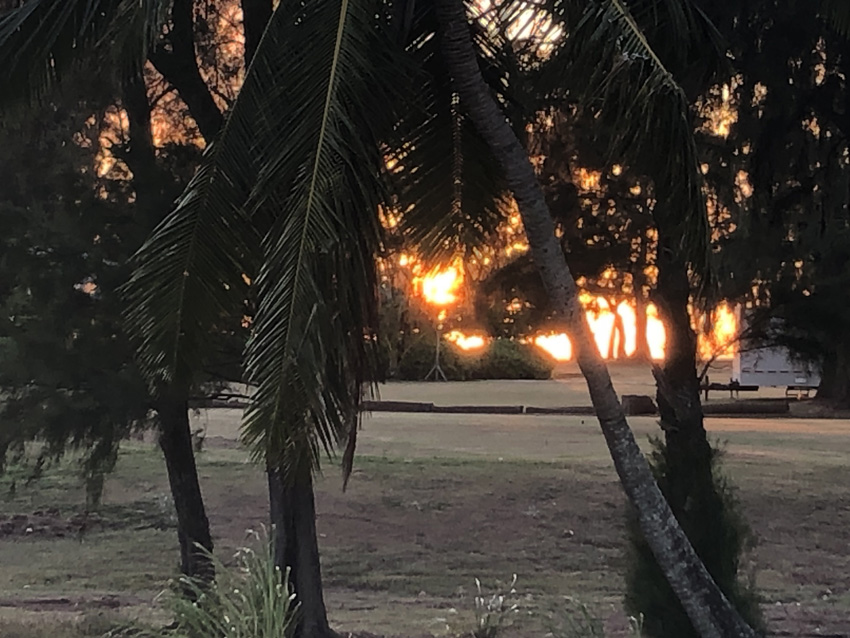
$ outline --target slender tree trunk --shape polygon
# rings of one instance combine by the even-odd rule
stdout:
[[[636,326],[636,342],[635,351],[633,356],[636,360],[643,361],[651,361],[651,355],[647,335],[647,304],[642,291],[636,289],[635,296]]]
[[[213,548],[208,521],[200,489],[191,438],[186,389],[173,386],[166,389],[155,405],[160,421],[160,446],[164,455],[178,523],[178,537],[180,548],[182,574],[210,583],[214,577],[214,565],[197,549],[196,543],[211,552]],[[130,74],[124,78],[122,97],[129,121],[130,144],[125,158],[132,172],[139,223],[151,227],[169,209],[171,198],[165,187],[168,180],[157,163],[151,132],[150,108],[141,72]]]
[[[704,638],[750,637],[755,635],[721,592],[697,556],[652,477],[648,464],[633,436],[603,360],[595,349],[593,339],[579,303],[576,285],[555,235],[554,224],[532,166],[525,151],[483,80],[471,39],[463,0],[435,0],[441,27],[442,51],[463,105],[502,167],[520,210],[534,260],[556,311],[564,317],[570,326],[578,354],[578,363],[586,379],[594,407],[618,474],[628,496],[635,507],[642,530],[661,568],[680,600],[694,626]]]
[[[211,553],[213,548],[209,525],[200,488],[192,443],[187,401],[181,397],[163,397],[157,403],[157,410],[161,423],[159,443],[165,458],[171,492],[177,516],[181,561],[181,573],[205,583],[212,582],[215,573],[213,565],[204,551]]]
[[[622,360],[626,358],[625,347],[625,328],[623,319],[618,310],[618,299],[609,300],[609,306],[614,315],[614,323],[612,327],[611,337],[609,346],[610,354],[610,358]]]
[[[644,295],[644,288],[646,284],[646,277],[643,270],[646,266],[647,256],[647,240],[644,232],[641,237],[639,258],[636,269],[632,274],[635,299],[636,321],[636,347],[634,358],[641,361],[651,361],[651,353],[647,337],[647,301]]]
[[[299,638],[336,638],[336,634],[330,629],[323,594],[321,570],[316,528],[316,517],[312,476],[309,468],[286,477],[280,468],[269,468],[267,472],[269,489],[270,513],[274,537],[274,557],[276,564],[284,574],[288,567],[290,571],[290,582],[296,594],[299,610],[295,636]]]

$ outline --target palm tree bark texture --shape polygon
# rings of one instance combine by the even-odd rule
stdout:
[[[312,473],[309,467],[302,471],[285,472],[282,468],[269,467],[267,471],[270,502],[270,516],[273,527],[273,554],[276,565],[283,575],[290,569],[290,584],[296,595],[298,603],[298,612],[295,633],[296,638],[334,638],[338,635],[330,629],[324,600],[316,525],[316,516]]]
[[[697,556],[654,480],[646,460],[635,440],[611,381],[606,365],[594,347],[591,333],[578,300],[577,288],[555,234],[554,224],[528,156],[483,80],[471,39],[464,0],[435,0],[440,23],[442,52],[462,103],[493,154],[500,163],[519,208],[526,231],[532,255],[556,311],[565,318],[573,335],[579,366],[586,379],[594,408],[622,484],[637,513],[641,528],[661,568],[680,600],[696,630],[705,638],[751,637],[755,635],[719,589]]]

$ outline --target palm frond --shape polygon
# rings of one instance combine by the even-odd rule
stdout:
[[[283,0],[275,11],[247,75],[255,80],[243,87],[240,99],[254,99],[262,112],[255,125],[255,151],[260,157],[256,179],[247,206],[255,215],[272,210],[270,227],[262,242],[263,263],[256,282],[258,304],[253,333],[246,352],[245,375],[258,388],[244,420],[243,437],[257,455],[288,472],[316,468],[323,450],[329,454],[355,428],[362,384],[374,379],[375,361],[370,329],[376,325],[377,284],[374,257],[382,240],[377,208],[386,198],[382,175],[384,159],[380,149],[395,123],[392,66],[394,54],[390,36],[374,20],[383,9],[383,2],[350,2],[346,0],[316,3]]]
[[[821,13],[825,20],[840,34],[846,37],[850,35],[850,4],[844,0],[822,0],[821,7]]]
[[[3,86],[2,100],[9,102],[23,98],[40,98],[63,79],[64,75],[82,59],[97,50],[108,53],[115,60],[113,52],[120,51],[117,61],[141,63],[144,59],[145,46],[158,34],[167,0],[27,0],[18,7],[0,15],[0,86]]]
[[[237,329],[245,312],[250,284],[259,270],[261,261],[261,221],[248,216],[245,207],[255,177],[258,159],[254,126],[261,115],[261,106],[255,98],[263,89],[257,74],[249,74],[217,140],[207,147],[201,165],[172,210],[155,229],[134,257],[136,268],[124,288],[126,329],[137,345],[137,358],[141,369],[155,393],[166,384],[190,385],[196,374],[212,356],[210,341],[215,333]]]
[[[245,171],[251,167],[251,156],[237,152],[239,145],[231,143],[225,154],[223,145],[215,142],[205,154],[203,163],[172,211],[156,228],[134,257],[136,268],[123,290],[126,303],[125,327],[137,345],[137,359],[144,375],[155,392],[165,383],[190,384],[194,374],[202,368],[209,355],[209,343],[217,324],[222,331],[237,325],[248,291],[246,285],[257,269],[259,239],[251,221],[241,208],[246,196]],[[231,121],[222,136],[223,140],[246,134],[237,121]]]
[[[426,259],[439,261],[484,245],[505,218],[506,188],[500,167],[459,103],[440,52],[436,17],[431,3],[418,3],[408,48],[420,71],[421,87],[418,108],[407,114],[397,127],[390,155],[394,163],[391,173],[401,214],[401,230],[407,242],[415,246]],[[486,54],[483,50],[486,38],[477,39],[491,86],[502,91],[502,103],[511,101],[504,92],[506,70],[493,49]]]

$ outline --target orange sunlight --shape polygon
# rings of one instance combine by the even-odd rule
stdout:
[[[734,353],[734,345],[738,334],[737,319],[735,312],[725,301],[715,309],[711,316],[703,319],[710,322],[710,329],[700,331],[698,335],[698,348],[700,357],[706,361],[715,355],[718,359],[727,359],[732,357]]]
[[[436,306],[447,306],[453,304],[458,301],[458,292],[463,280],[462,274],[457,267],[453,266],[445,269],[437,269],[433,270],[427,275],[421,278],[421,290],[423,298],[429,303]]]
[[[606,359],[618,357],[620,337],[624,340],[623,348],[627,356],[631,356],[637,350],[637,341],[636,310],[630,302],[623,301],[616,307],[616,314],[611,310],[609,302],[601,296],[596,298],[584,291],[579,298],[586,309],[587,317],[599,352]],[[550,333],[536,336],[533,341],[539,347],[546,351],[557,361],[570,361],[573,357],[573,347],[568,335],[564,333]],[[663,359],[666,336],[657,309],[652,303],[647,306],[647,340],[651,357],[655,359]],[[615,331],[616,315],[620,316],[622,323],[622,338],[619,331]]]
[[[666,332],[663,324],[659,316],[659,312],[655,304],[650,303],[647,307],[647,330],[646,328],[647,342],[651,358],[655,360],[662,360],[665,354],[666,338]]]
[[[617,313],[620,317],[622,321],[625,342],[624,349],[626,355],[630,356],[635,353],[637,346],[637,327],[636,322],[637,318],[636,309],[629,303],[624,301],[619,304],[617,308]]]
[[[569,361],[572,357],[572,346],[571,342],[566,334],[562,333],[558,334],[547,334],[539,335],[534,338],[534,344],[544,350],[557,361]]]
[[[456,345],[462,350],[467,351],[480,349],[486,345],[487,339],[485,336],[474,334],[467,335],[458,330],[455,330],[445,334],[445,338]]]
[[[637,348],[636,308],[626,300],[619,303],[615,312],[610,309],[609,302],[602,297],[594,298],[586,292],[580,296],[598,349],[605,359],[617,358],[619,354],[619,341],[623,338],[626,357],[633,355]],[[703,361],[715,356],[720,359],[730,359],[734,352],[734,343],[737,333],[737,318],[732,308],[724,303],[714,311],[712,328],[708,333],[698,333],[698,354]],[[653,360],[662,360],[665,354],[666,333],[656,305],[649,303],[646,309],[646,335],[649,354]],[[565,362],[573,359],[573,346],[567,333],[550,333],[537,334],[530,341],[546,352],[557,361]],[[459,329],[445,334],[446,339],[464,350],[474,350],[484,347],[491,339],[483,334],[466,334]],[[622,336],[619,330],[615,330],[617,314],[622,320]],[[454,293],[445,291],[436,295],[441,300]]]
[[[583,307],[598,350],[605,359],[615,359],[622,356],[631,357],[638,348],[637,311],[634,300],[622,300],[614,307],[609,299],[582,290],[579,299]],[[464,283],[463,270],[457,262],[452,266],[434,268],[425,275],[419,275],[420,266],[412,256],[402,253],[398,258],[399,266],[411,268],[414,290],[429,304],[439,309],[439,321],[446,320],[447,308],[460,302]],[[714,310],[710,317],[696,315],[693,320],[698,339],[698,356],[705,362],[713,357],[723,359],[732,358],[737,331],[737,318],[733,308],[724,302]],[[656,304],[648,303],[645,312],[647,349],[652,360],[663,360],[666,348],[666,331]],[[573,345],[567,333],[542,332],[528,339],[558,361],[570,361],[574,356]],[[463,350],[476,350],[484,347],[492,338],[480,333],[467,333],[457,329],[445,334],[445,338]],[[704,328],[708,321],[711,328]]]

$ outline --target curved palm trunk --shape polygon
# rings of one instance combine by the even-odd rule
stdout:
[[[606,366],[593,345],[593,339],[578,300],[577,288],[554,232],[555,228],[533,168],[526,153],[483,80],[471,39],[463,0],[436,0],[442,32],[442,51],[460,97],[476,126],[501,164],[522,216],[532,254],[553,306],[569,323],[578,353],[578,363],[586,379],[593,404],[617,471],[626,493],[636,508],[641,528],[661,568],[680,600],[696,630],[705,638],[754,637],[755,633],[741,618],[716,585],[695,553],[656,484],[646,461],[629,427]]]
[[[283,574],[290,568],[290,583],[295,592],[299,607],[295,638],[336,638],[336,634],[330,629],[323,594],[320,560],[317,540],[316,519],[312,474],[309,468],[285,480],[282,469],[270,467],[267,471],[270,503],[270,516],[273,527],[274,559]]]

